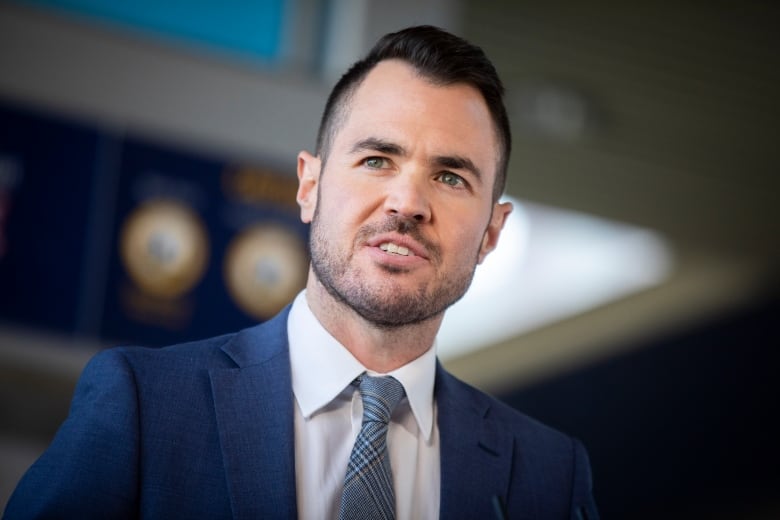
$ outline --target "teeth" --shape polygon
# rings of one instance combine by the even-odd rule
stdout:
[[[408,256],[413,255],[408,248],[403,246],[399,246],[393,243],[383,243],[379,246],[381,250],[400,255],[404,256]]]

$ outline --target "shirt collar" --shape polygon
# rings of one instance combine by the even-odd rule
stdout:
[[[314,315],[308,305],[304,289],[294,300],[288,319],[288,328],[293,392],[303,415],[306,420],[334,399],[361,374],[367,370],[349,351],[327,332]],[[430,440],[433,428],[433,392],[436,362],[435,346],[431,346],[421,357],[387,374],[396,378],[403,386],[411,409],[419,428],[426,440]]]

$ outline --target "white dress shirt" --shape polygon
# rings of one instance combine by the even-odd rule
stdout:
[[[350,352],[325,330],[311,311],[303,291],[295,298],[288,320],[288,330],[292,375],[292,386],[297,406],[295,410],[295,461],[298,515],[301,520],[337,519],[348,461],[362,422],[362,399],[351,381],[368,370],[352,356]],[[389,373],[403,384],[406,396],[394,411],[388,431],[388,444],[396,501],[396,519],[438,519],[440,492],[439,436],[433,392],[436,362],[435,349],[433,345],[426,353],[410,363]]]

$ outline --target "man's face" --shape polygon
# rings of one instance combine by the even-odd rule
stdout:
[[[489,112],[478,90],[466,85],[437,86],[417,75],[412,67],[398,60],[381,61],[366,77],[349,103],[345,120],[336,130],[324,169],[321,160],[303,152],[299,156],[299,200],[303,222],[311,222],[312,270],[331,296],[351,307],[368,321],[383,327],[406,325],[441,316],[444,310],[462,296],[470,284],[477,263],[494,248],[504,221],[512,207],[508,204],[493,204],[492,192],[500,150]]]

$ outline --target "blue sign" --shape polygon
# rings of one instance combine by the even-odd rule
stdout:
[[[297,178],[266,166],[210,156],[135,137],[121,138],[81,123],[0,104],[0,263],[0,320],[100,339],[109,343],[134,343],[155,346],[214,335],[243,328],[272,317],[304,287],[308,266],[307,240],[309,227],[300,222],[295,198]]]
[[[91,226],[92,209],[99,194],[95,192],[99,173],[101,151],[112,138],[84,125],[0,104],[0,234],[0,318],[22,324],[78,333],[90,321],[87,290],[93,240],[100,231]]]
[[[142,340],[146,343],[160,344],[215,335],[248,326],[273,316],[303,288],[308,264],[306,245],[308,227],[300,223],[295,197],[296,177],[255,166],[234,163],[132,138],[123,147],[113,242],[101,335],[108,338]]]

